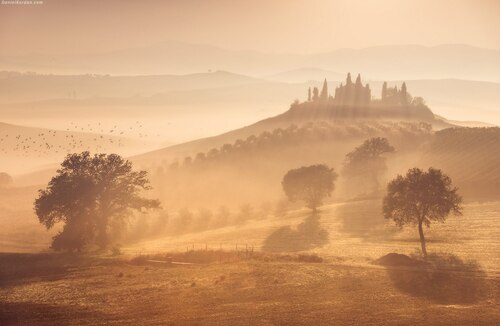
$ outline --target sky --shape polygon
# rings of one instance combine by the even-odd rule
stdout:
[[[0,53],[9,55],[34,53],[57,54],[89,54],[150,45],[171,40],[207,44],[234,50],[252,50],[271,53],[309,53],[322,52],[343,48],[359,48],[391,44],[415,44],[431,46],[441,44],[464,44],[500,50],[500,1],[496,0],[280,0],[173,0],[167,1],[139,0],[39,0],[43,4],[21,5],[7,4],[4,0],[0,6]]]

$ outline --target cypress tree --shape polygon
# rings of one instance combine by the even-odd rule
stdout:
[[[406,84],[404,81],[401,87],[401,91],[400,93],[401,99],[401,103],[405,105],[407,104],[407,89]]]
[[[323,84],[323,86],[320,97],[322,99],[320,100],[325,100],[325,102],[328,98],[328,87],[326,77]]]
[[[382,88],[381,99],[384,100],[387,96],[387,82],[384,81]]]
[[[313,101],[317,101],[319,98],[318,93],[319,95],[319,91],[317,87],[314,87],[313,92]]]

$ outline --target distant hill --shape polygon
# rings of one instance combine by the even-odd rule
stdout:
[[[99,97],[103,98],[122,98],[150,96],[159,93],[200,89],[211,89],[256,83],[261,81],[252,77],[221,71],[209,73],[199,73],[184,75],[164,75],[130,76],[84,75],[70,75],[24,74],[4,71],[0,73],[0,103],[28,102],[51,99],[83,99]]]
[[[265,79],[282,82],[295,83],[302,83],[310,81],[323,81],[325,78],[330,81],[339,81],[344,80],[345,74],[326,70],[318,68],[299,68],[301,69],[296,69],[266,76]]]
[[[444,122],[448,124],[457,126],[462,127],[468,127],[472,128],[481,127],[495,127],[496,125],[488,123],[477,121],[464,121],[450,120],[435,114],[435,118]]]
[[[361,71],[371,79],[426,79],[451,78],[500,82],[500,51],[496,50],[483,49],[465,45],[442,45],[430,47],[414,45],[392,45],[355,49],[340,49],[324,53],[304,55],[290,54],[270,54],[251,51],[231,51],[208,45],[180,43],[171,41],[140,48],[132,48],[86,56],[69,55],[34,54],[23,56],[0,56],[0,70],[33,71],[47,73],[80,74],[88,73],[130,75],[167,74],[184,74],[217,70],[224,70],[257,76],[268,76],[282,72],[311,67],[345,74],[349,71]]]

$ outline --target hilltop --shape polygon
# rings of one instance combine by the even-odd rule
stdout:
[[[400,90],[396,87],[388,87],[385,82],[380,99],[372,99],[370,86],[362,84],[360,75],[353,84],[349,73],[345,85],[341,84],[335,91],[334,95],[329,94],[327,80],[324,81],[321,93],[317,87],[309,88],[306,101],[301,102],[297,100],[290,106],[289,110],[270,118],[264,119],[253,124],[215,136],[200,139],[172,146],[134,157],[133,160],[137,162],[158,161],[170,161],[210,150],[212,148],[233,143],[239,139],[244,139],[253,135],[258,135],[264,132],[271,132],[276,129],[285,129],[292,125],[301,126],[310,122],[325,121],[344,124],[375,121],[392,121],[423,122],[431,125],[436,129],[440,129],[455,126],[439,117],[437,119],[421,97],[412,97],[407,90],[404,81]]]

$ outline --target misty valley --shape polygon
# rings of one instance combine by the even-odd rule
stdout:
[[[104,123],[84,124],[61,130],[2,125],[0,150],[9,163],[25,158],[39,163],[33,171],[12,176],[6,172],[1,173],[2,250],[9,253],[1,254],[3,298],[22,296],[24,303],[9,303],[2,309],[7,322],[15,321],[18,314],[26,314],[32,322],[43,321],[40,310],[52,300],[46,296],[55,291],[69,300],[101,300],[73,312],[71,307],[52,308],[42,316],[80,316],[81,320],[120,322],[124,317],[109,307],[126,291],[140,291],[140,296],[126,304],[134,311],[155,296],[177,296],[192,303],[164,319],[189,323],[197,319],[188,309],[200,310],[206,320],[215,322],[214,311],[195,307],[212,296],[223,302],[259,301],[261,305],[290,291],[312,291],[327,279],[331,279],[331,291],[351,296],[372,291],[391,291],[383,310],[388,313],[397,300],[421,300],[443,304],[464,304],[484,314],[482,302],[490,302],[497,296],[497,281],[499,261],[498,225],[500,172],[499,127],[468,127],[435,115],[423,98],[412,96],[405,83],[393,86],[383,83],[380,97],[372,96],[370,86],[350,76],[330,93],[328,82],[304,89],[305,100],[295,100],[285,112],[229,132],[140,154],[140,137],[127,137],[132,131],[143,137],[140,120],[125,129],[115,125],[105,133]],[[311,309],[311,316],[288,315],[284,320],[307,322],[322,311],[318,303],[297,301],[292,304]],[[178,305],[171,299],[154,299],[159,310]],[[109,285],[93,288],[83,282],[84,278],[98,278]],[[56,284],[79,288],[84,293],[53,289]],[[233,310],[225,322],[231,323],[242,317]],[[111,300],[105,292],[120,288],[120,294]],[[343,320],[341,315],[333,314],[324,321]],[[133,320],[149,312],[134,312]],[[98,302],[106,302],[106,308],[100,310]],[[59,166],[51,162],[64,157]],[[262,313],[276,311],[269,306]],[[486,313],[496,314],[492,306]]]
[[[287,1],[82,1],[45,0],[0,2],[0,325],[500,325],[500,38],[500,4],[496,1],[301,0]]]

